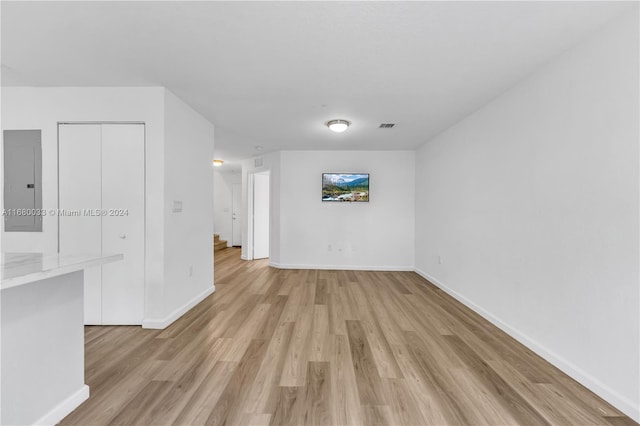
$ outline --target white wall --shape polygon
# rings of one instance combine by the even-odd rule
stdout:
[[[241,172],[222,171],[214,168],[214,232],[220,235],[220,240],[226,240],[228,248],[232,246],[232,185],[236,183],[242,183],[242,176]]]
[[[280,256],[279,261],[271,260],[275,266],[292,268],[413,270],[414,260],[414,152],[404,151],[285,151],[281,153],[280,176],[279,242]],[[366,203],[333,203],[321,201],[322,172],[361,172],[370,174],[370,201]]]
[[[242,215],[241,219],[242,229],[242,237],[241,258],[245,260],[250,259],[253,251],[252,242],[253,237],[249,231],[249,221],[251,218],[249,213],[252,209],[251,203],[248,197],[248,186],[251,174],[269,172],[270,178],[270,246],[269,251],[270,263],[276,265],[280,263],[280,250],[281,246],[280,235],[280,166],[281,152],[275,152],[266,154],[262,156],[248,159],[242,162]]]
[[[163,117],[163,88],[54,88],[6,87],[2,90],[2,129],[42,129],[43,185],[43,209],[57,209],[57,123],[63,121],[142,121],[146,123],[146,133],[147,177],[151,207],[161,208],[163,199],[162,194],[162,183],[156,188],[157,180],[162,181],[164,154],[162,142],[164,138]],[[43,219],[43,232],[2,232],[3,251],[32,251],[57,253],[57,217],[49,216]],[[149,226],[161,228],[161,220],[150,219]]]
[[[145,288],[145,315],[154,316],[163,309],[164,269],[164,89],[155,87],[141,88],[114,88],[62,87],[48,88],[26,87],[7,87],[2,89],[2,129],[42,129],[42,147],[43,209],[57,209],[57,123],[68,121],[136,121],[145,122],[145,167],[146,193]],[[57,217],[49,216],[43,219],[43,233],[2,233],[2,247],[4,251],[57,253]]]
[[[165,216],[164,230],[165,234],[165,258],[164,267],[165,275],[164,310],[163,317],[168,320],[176,318],[185,306],[193,306],[213,291],[213,170],[214,128],[211,123],[170,92],[165,90],[165,173],[164,177],[165,197],[164,211],[169,212]],[[182,201],[182,212],[173,212],[173,201]]]
[[[204,282],[211,284],[212,271],[211,258],[206,252],[211,249],[213,176],[211,170],[211,162],[213,155],[213,126],[163,88],[155,87],[134,88],[130,87],[58,87],[54,88],[8,87],[2,89],[2,129],[42,129],[43,171],[43,209],[57,209],[57,123],[79,121],[133,121],[145,123],[146,236],[145,241],[145,324],[151,327],[162,327],[167,325],[189,306],[176,310],[176,305],[203,295]],[[3,251],[57,253],[57,218],[48,216],[43,219],[43,233],[2,233],[2,247]],[[187,284],[181,279],[190,265],[185,264],[184,253],[198,251],[193,264],[193,275]],[[184,244],[183,235],[193,235],[195,228],[200,229],[199,239],[186,247],[185,251],[176,256],[177,244]],[[184,199],[184,212],[179,218],[172,213],[172,201]],[[208,242],[205,248],[204,239]]]
[[[416,266],[419,272],[434,281],[632,417],[639,421],[638,403],[640,399],[638,231],[638,154],[638,75],[638,20],[636,11],[561,56],[488,105],[424,145],[416,155]]]
[[[0,212],[4,209],[4,166],[3,147],[0,147],[0,163],[2,170],[0,173],[0,194],[3,194],[0,197]],[[0,377],[2,377],[2,367],[1,369],[2,361],[2,339],[0,334]],[[2,236],[3,224],[1,224],[2,229],[0,231],[0,253],[4,252],[3,251],[3,238]],[[0,319],[2,315],[2,293],[0,290]],[[0,123],[1,125],[2,111],[2,102],[0,101]],[[2,404],[0,403],[0,423],[2,418],[3,413],[2,408]],[[0,383],[0,401],[2,400],[2,387]],[[0,100],[2,99],[3,90],[0,86]]]

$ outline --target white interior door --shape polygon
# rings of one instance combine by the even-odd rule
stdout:
[[[85,270],[85,324],[121,324],[136,325],[142,323],[144,311],[144,241],[145,231],[144,142],[144,124],[64,124],[59,126],[59,208],[66,214],[59,215],[59,252],[67,253],[123,254],[125,260]]]
[[[99,216],[86,214],[86,210],[101,209],[101,129],[100,125],[59,125],[59,210],[58,220],[59,226],[59,253],[87,253],[100,254],[102,250],[102,235],[101,220]],[[102,324],[102,301],[101,266],[96,266],[84,270],[84,301],[85,323],[91,325]]]
[[[107,213],[102,218],[102,253],[121,253],[125,256],[123,261],[102,265],[102,286],[103,324],[141,324],[144,316],[144,237],[145,233],[144,142],[144,124],[110,124],[102,126],[102,210]]]
[[[254,174],[253,199],[253,259],[269,258],[269,236],[270,232],[269,225],[270,220],[269,216],[270,180],[269,174]]]
[[[237,247],[242,245],[241,222],[241,214],[240,216],[242,205],[242,183],[236,183],[232,185],[232,245]]]

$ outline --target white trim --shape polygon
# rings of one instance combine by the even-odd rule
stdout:
[[[251,260],[249,259],[244,255],[241,255],[241,260]]]
[[[34,425],[56,425],[74,410],[90,397],[89,387],[85,384],[79,389],[35,422]]]
[[[617,392],[569,361],[526,335],[517,329],[511,326],[454,290],[450,288],[434,277],[415,267],[416,273],[438,287],[463,304],[477,313],[543,358],[550,363],[636,421],[640,423],[640,407],[634,402]]]
[[[181,307],[175,310],[167,316],[163,318],[156,318],[144,319],[142,323],[142,328],[149,329],[164,329],[170,325],[195,306],[211,294],[215,292],[215,285],[211,287],[199,294]]]
[[[254,208],[253,204],[254,200],[254,181],[255,171],[247,173],[247,208],[246,212],[247,222],[247,232],[246,245],[245,250],[244,260],[253,260],[253,230],[254,220],[253,218]]]
[[[369,265],[336,265],[304,264],[282,264],[270,261],[269,266],[281,269],[304,269],[327,270],[351,270],[374,271],[409,271],[413,272],[415,268],[408,266],[383,266],[377,265],[373,266]]]

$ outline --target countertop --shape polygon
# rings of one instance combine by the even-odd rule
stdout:
[[[91,267],[124,259],[123,254],[55,254],[33,253],[2,253],[1,255],[0,272],[0,289],[3,290],[36,281],[61,275]]]

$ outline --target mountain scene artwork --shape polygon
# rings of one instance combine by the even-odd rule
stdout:
[[[335,202],[369,202],[369,174],[363,173],[323,173],[322,178],[322,201]]]

